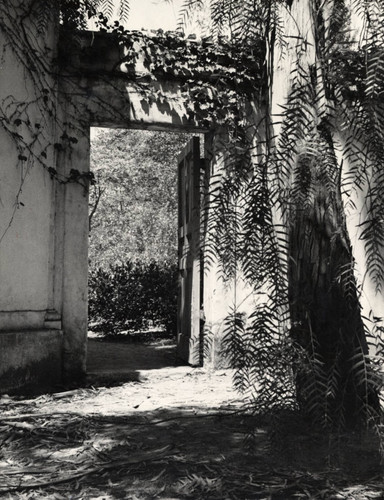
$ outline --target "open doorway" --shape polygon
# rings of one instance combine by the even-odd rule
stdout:
[[[140,130],[91,129],[91,168],[97,181],[90,194],[89,215],[89,318],[88,371],[92,372],[103,367],[104,371],[127,372],[161,367],[179,360],[195,365],[201,361],[198,355],[188,352],[192,339],[199,341],[201,296],[199,236],[200,175],[202,166],[199,162],[203,145],[203,137],[181,132],[164,132]],[[99,340],[109,340],[101,346]],[[195,350],[200,351],[199,346],[193,345]]]

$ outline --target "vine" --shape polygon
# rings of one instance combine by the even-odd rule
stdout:
[[[126,30],[118,21],[111,24],[106,16],[99,14],[98,25],[100,31],[116,37],[118,43],[124,47],[127,55],[119,64],[124,66],[126,73],[135,81],[136,65],[140,60],[153,80],[178,81],[182,94],[182,99],[187,105],[188,118],[196,120],[201,127],[211,128],[217,125],[238,126],[241,119],[238,115],[243,105],[244,97],[253,98],[260,94],[262,83],[262,67],[265,55],[265,47],[261,39],[245,46],[225,39],[215,44],[210,37],[198,42],[192,38],[186,38],[180,32],[166,32],[159,30],[149,34],[142,32]],[[151,82],[141,83],[136,81],[137,86],[149,103],[163,100],[167,97],[158,91],[154,94]]]
[[[213,12],[216,40],[206,39],[199,43],[176,33],[159,32],[152,34],[128,31],[119,22],[111,23],[103,13],[98,16],[99,29],[113,37],[125,48],[125,57],[118,65],[147,104],[166,102],[167,96],[156,83],[166,80],[177,82],[190,120],[203,128],[220,128],[225,131],[220,147],[224,153],[223,170],[211,179],[209,216],[207,223],[209,238],[205,243],[206,261],[219,258],[223,279],[229,281],[241,271],[260,299],[252,315],[246,318],[236,301],[224,324],[229,358],[237,370],[235,381],[240,389],[259,397],[253,406],[260,411],[300,405],[313,420],[329,428],[345,425],[349,417],[377,423],[382,416],[377,400],[382,384],[379,374],[380,364],[367,351],[367,337],[376,339],[380,358],[383,348],[379,321],[372,317],[372,331],[368,332],[360,313],[360,291],[354,272],[353,252],[349,239],[344,212],[352,191],[364,192],[367,214],[361,237],[365,243],[368,271],[379,292],[384,283],[383,171],[384,144],[383,129],[384,62],[380,40],[384,20],[366,1],[360,8],[368,22],[364,44],[355,50],[347,37],[348,11],[343,0],[310,3],[317,57],[310,64],[306,59],[309,43],[300,32],[290,75],[290,86],[281,116],[282,123],[278,138],[274,137],[274,120],[270,115],[274,52],[279,45],[283,54],[287,45],[281,11],[290,12],[292,2],[259,0],[239,13],[232,3],[229,10],[213,1]],[[79,183],[85,190],[93,175],[73,170],[66,177],[55,170],[55,156],[75,146],[77,140],[70,123],[60,121],[55,98],[55,85],[58,69],[42,40],[43,26],[48,24],[41,13],[5,0],[0,6],[1,29],[8,42],[5,50],[12,50],[33,83],[33,95],[27,102],[10,96],[2,102],[0,120],[3,128],[17,147],[21,180],[14,210],[23,205],[20,198],[24,183],[33,163],[40,164],[52,179],[62,184]],[[91,2],[72,2],[70,11],[62,10],[62,36],[72,43],[70,50],[78,50],[72,27],[83,25],[86,14],[96,14]],[[338,156],[338,126],[345,140],[341,154],[350,167],[346,176]],[[52,122],[32,123],[28,116],[33,107]],[[52,124],[58,129],[59,142],[52,144],[46,136]],[[233,22],[232,40],[219,39],[220,31]],[[274,210],[280,211],[286,227],[278,227],[273,221]],[[35,40],[25,25],[26,18],[39,36]],[[330,326],[322,320],[331,312],[336,319]],[[137,73],[137,63],[142,63],[146,73]],[[335,312],[332,301],[341,309]],[[21,19],[21,31],[15,19]],[[325,17],[331,11],[331,21]]]

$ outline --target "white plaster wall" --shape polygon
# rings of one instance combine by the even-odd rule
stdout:
[[[64,339],[64,371],[66,379],[79,379],[85,376],[88,322],[87,310],[88,298],[88,240],[89,236],[88,215],[88,190],[78,184],[69,183],[61,193],[63,213],[61,215],[60,222],[63,232],[61,263],[62,269],[62,306]],[[59,171],[68,177],[71,169],[76,169],[80,172],[89,172],[90,160],[89,125],[82,128],[80,124],[75,135],[78,141],[72,149],[59,155],[58,164]],[[87,189],[87,181],[84,185]]]
[[[272,92],[272,114],[275,118],[274,133],[277,137],[282,128],[279,119],[282,107],[286,102],[292,82],[292,70],[298,57],[303,68],[307,64],[315,64],[316,56],[313,27],[311,20],[312,0],[295,0],[289,10],[284,6],[281,13],[285,23],[285,31],[290,36],[285,47],[276,46],[276,52],[274,62],[274,82]],[[366,203],[367,185],[360,190],[351,190],[348,195],[343,191],[343,199],[346,210],[346,222],[355,261],[355,277],[361,294],[360,301],[362,308],[362,317],[368,330],[372,330],[374,326],[372,319],[376,318],[376,326],[384,327],[384,286],[378,289],[367,271],[367,261],[365,247],[365,242],[360,238],[365,227],[360,225],[366,220]],[[350,39],[356,49],[360,40],[363,24],[361,16],[356,11],[356,4],[351,0],[347,0],[346,5],[351,11],[351,26]],[[343,177],[342,182],[348,179],[350,166],[343,153],[343,149],[347,136],[340,122],[335,128],[337,130],[336,139],[339,145],[338,158],[339,162],[343,161],[342,173]],[[280,224],[283,218],[275,211],[276,222]],[[363,145],[355,143],[356,148],[364,149]],[[307,41],[304,45],[298,42],[300,40]],[[366,165],[367,170],[369,173],[369,165]],[[323,7],[330,9],[330,5]],[[330,17],[325,16],[328,22]]]
[[[61,286],[60,281],[54,278],[57,267],[57,248],[62,247],[63,234],[55,235],[57,182],[52,180],[46,168],[56,166],[55,145],[56,141],[56,80],[53,61],[56,53],[57,20],[55,3],[50,4],[51,11],[44,0],[2,0],[0,4],[0,252],[0,393],[11,391],[42,388],[62,382],[62,362],[61,301],[54,298]],[[39,31],[37,22],[42,8],[47,15],[45,28]],[[36,55],[36,71],[31,72],[33,56]],[[38,159],[44,159],[41,152],[46,155],[45,166]]]
[[[205,322],[205,331],[207,346],[213,345],[209,350],[208,361],[216,368],[226,367],[228,362],[223,354],[223,341],[225,341],[225,320],[235,309],[238,314],[243,314],[245,320],[254,312],[256,304],[259,298],[252,287],[245,280],[242,270],[238,267],[236,276],[229,279],[224,279],[222,266],[218,259],[213,257],[210,246],[214,239],[215,224],[210,224],[210,197],[214,198],[213,194],[217,188],[218,179],[224,174],[227,153],[225,149],[227,141],[227,135],[225,129],[218,129],[213,136],[207,152],[210,159],[209,169],[211,173],[210,180],[211,185],[207,193],[208,198],[205,203],[207,212],[203,214],[202,220],[208,220],[208,228],[207,233],[203,235],[203,249],[205,245],[209,250],[209,256],[204,265],[204,278],[203,299]]]
[[[355,274],[356,282],[360,295],[360,303],[362,310],[362,316],[366,329],[373,332],[377,327],[384,328],[384,284],[377,286],[369,269],[367,262],[367,253],[365,248],[366,242],[362,239],[362,234],[365,227],[364,222],[368,220],[367,211],[367,184],[363,184],[361,189],[351,190],[348,195],[344,192],[343,200],[345,204],[346,222],[349,236],[352,247],[353,256],[355,260]],[[339,162],[343,161],[343,177],[342,182],[348,181],[348,176],[351,166],[343,155],[342,156],[342,148],[339,152]],[[376,354],[376,346],[369,345],[371,354]],[[338,139],[341,145],[345,139],[341,133]],[[367,167],[367,177],[369,180],[370,174],[370,167],[368,163]],[[363,145],[359,146],[363,149]],[[382,255],[384,253],[381,248]]]
[[[222,343],[225,342],[225,320],[234,309],[240,314],[244,314],[245,321],[255,309],[258,297],[240,275],[236,280],[224,282],[221,276],[219,265],[216,264],[210,267],[204,278],[204,299],[205,331],[207,346],[212,342],[212,348],[210,349],[207,361],[215,368],[219,368],[226,367],[228,362],[223,355],[223,350]]]
[[[24,317],[27,323],[23,326],[29,327],[28,314],[15,316],[13,321],[9,311],[41,311],[41,322],[48,307],[52,276],[50,272],[51,260],[51,242],[52,218],[54,214],[53,193],[53,183],[46,171],[33,158],[34,154],[38,156],[47,142],[54,143],[52,120],[47,116],[42,116],[41,111],[32,104],[28,110],[28,117],[32,123],[45,124],[41,142],[36,142],[28,161],[18,162],[18,152],[14,141],[0,126],[0,305],[0,329],[20,328]],[[0,30],[0,51],[2,55],[0,74],[0,100],[2,111],[5,115],[10,115],[14,106],[6,107],[12,100],[22,103],[27,103],[34,100],[35,90],[29,75],[22,64],[17,60],[11,47],[6,45],[6,39]],[[13,129],[29,141],[31,137],[27,129],[22,125]],[[53,43],[54,39],[52,33],[47,33],[47,40]],[[53,161],[53,151],[48,151],[48,160]],[[51,80],[53,91],[55,83]],[[15,119],[20,115],[16,114]]]
[[[15,165],[14,158],[17,153],[13,148],[4,151],[3,146],[9,139],[4,140],[3,133],[0,137],[0,163],[1,167],[0,192],[2,213],[0,229],[0,234],[4,236],[0,244],[0,281],[2,285],[0,297],[0,311],[46,309],[48,300],[50,224],[51,216],[51,201],[52,181],[40,167]],[[25,176],[19,201],[24,205],[17,205],[16,195],[20,187],[21,176]]]

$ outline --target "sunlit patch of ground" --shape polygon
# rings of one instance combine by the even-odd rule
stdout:
[[[347,436],[328,448],[319,435],[315,440],[295,430],[289,438],[282,434],[271,447],[267,432],[268,426],[255,428],[255,418],[242,412],[242,398],[231,389],[231,372],[223,370],[217,372],[177,365],[173,351],[132,346],[94,341],[90,350],[94,358],[89,362],[92,368],[87,387],[25,400],[6,397],[0,398],[0,498],[105,499],[201,499],[232,500],[317,498],[358,500],[384,498],[384,484],[374,442],[368,439],[359,443]],[[255,437],[247,441],[252,432]]]

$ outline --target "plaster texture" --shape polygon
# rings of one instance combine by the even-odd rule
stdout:
[[[54,108],[52,112],[43,111],[31,103],[28,112],[29,119],[43,128],[39,141],[33,142],[31,152],[26,161],[18,161],[18,151],[11,135],[0,130],[0,392],[22,390],[35,385],[77,382],[85,377],[87,344],[88,206],[87,181],[58,184],[38,162],[42,149],[47,154],[47,163],[54,168],[62,179],[68,179],[73,168],[82,175],[89,172],[89,135],[91,126],[161,130],[184,130],[207,134],[205,171],[207,184],[217,182],[225,165],[225,130],[214,129],[206,130],[188,118],[177,81],[155,80],[139,61],[133,74],[127,72],[125,63],[126,50],[115,37],[101,33],[79,32],[59,37],[57,13],[53,5],[47,30],[39,33],[32,21],[28,28],[35,31],[35,50],[50,49],[40,54],[44,64],[38,76],[46,80]],[[207,359],[216,367],[225,365],[222,349],[224,319],[236,302],[238,312],[249,314],[258,299],[239,274],[235,280],[222,281],[217,261],[205,268],[203,258],[203,288],[204,328],[213,334],[214,342]],[[0,31],[1,54],[0,93],[1,108],[11,114],[16,103],[31,102],[37,91],[35,83]],[[376,317],[383,317],[383,292],[375,290],[370,277],[365,275],[364,248],[361,239],[361,223],[364,219],[364,208],[357,204],[348,221],[363,289],[367,297],[363,304],[367,315],[371,309]],[[286,59],[276,57],[275,80],[273,90],[272,113],[279,114],[281,100],[289,91],[291,66]],[[299,4],[296,0],[292,6],[292,45],[296,44],[298,27],[306,28],[308,16],[308,1]],[[135,87],[134,79],[147,83],[167,96],[166,102],[147,104]],[[266,133],[261,124],[254,136],[256,151],[262,156]],[[202,205],[202,221],[207,220],[210,208],[207,188]],[[250,123],[262,123],[263,109],[252,109]],[[72,138],[71,148],[55,148],[54,144],[63,142],[63,131]],[[15,0],[14,5],[30,4],[36,9],[41,0]],[[291,61],[295,56],[294,47],[290,45],[287,57]],[[276,225],[284,220],[277,210],[274,214]],[[201,227],[203,241],[210,237],[206,227]],[[28,133],[21,123],[19,133]],[[314,55],[308,52],[307,56],[309,63]],[[279,129],[277,124],[274,133],[278,135]]]
[[[0,393],[13,393],[18,392],[27,393],[41,392],[59,386],[62,382],[62,332],[58,330],[29,330],[31,331],[1,332],[0,337]]]
[[[19,152],[11,136],[0,129],[0,353],[0,392],[31,390],[31,387],[80,382],[85,377],[87,344],[88,212],[87,181],[57,183],[38,160],[42,150],[47,156],[46,164],[55,169],[61,179],[68,179],[73,169],[83,175],[89,172],[90,126],[162,130],[184,130],[207,134],[205,171],[208,182],[221,171],[225,160],[222,149],[221,131],[204,130],[188,117],[182,101],[178,81],[151,81],[151,75],[139,61],[134,74],[127,74],[123,61],[127,50],[112,36],[98,33],[78,32],[59,37],[57,13],[53,5],[47,31],[40,32],[33,23],[33,15],[24,19],[34,38],[44,64],[38,76],[48,83],[53,108],[43,110],[31,102],[27,117],[42,129],[39,140],[33,142],[26,161],[18,161]],[[214,266],[205,272],[203,296],[205,324],[218,338],[210,361],[216,366],[220,366],[220,338],[223,322],[236,294],[243,285],[240,281],[222,283],[218,277],[217,270]],[[4,103],[13,95],[15,102],[30,102],[39,91],[34,76],[27,72],[0,32],[0,40],[4,48],[0,78],[0,101]],[[134,78],[147,82],[167,96],[167,102],[146,104],[132,82]],[[70,147],[57,148],[53,145],[63,143],[63,132],[72,138]],[[21,124],[18,132],[29,135],[30,131]],[[28,0],[31,6],[37,9],[39,1]],[[202,227],[203,239],[207,237],[206,228]],[[246,299],[241,305],[246,310]],[[209,203],[203,203],[205,211]],[[198,319],[202,329],[204,323]]]
[[[39,159],[43,151],[47,165],[54,166],[56,162],[56,152],[53,145],[57,142],[57,135],[54,112],[39,105],[40,91],[35,82],[42,82],[49,89],[53,110],[56,99],[56,80],[57,14],[54,5],[49,10],[45,4],[47,24],[44,30],[38,30],[39,2],[16,0],[8,10],[6,2],[0,6],[1,29],[0,34],[1,69],[0,74],[0,106],[4,127],[0,128],[0,361],[0,392],[30,391],[55,385],[62,382],[62,362],[61,301],[55,300],[55,277],[57,267],[55,261],[55,222],[57,206],[57,186]],[[22,54],[19,49],[26,40],[30,49],[43,62],[33,75],[25,69],[29,54]],[[20,46],[10,44],[6,34],[11,32],[18,25]],[[56,242],[62,244],[62,234]],[[23,15],[28,10],[29,16]]]

